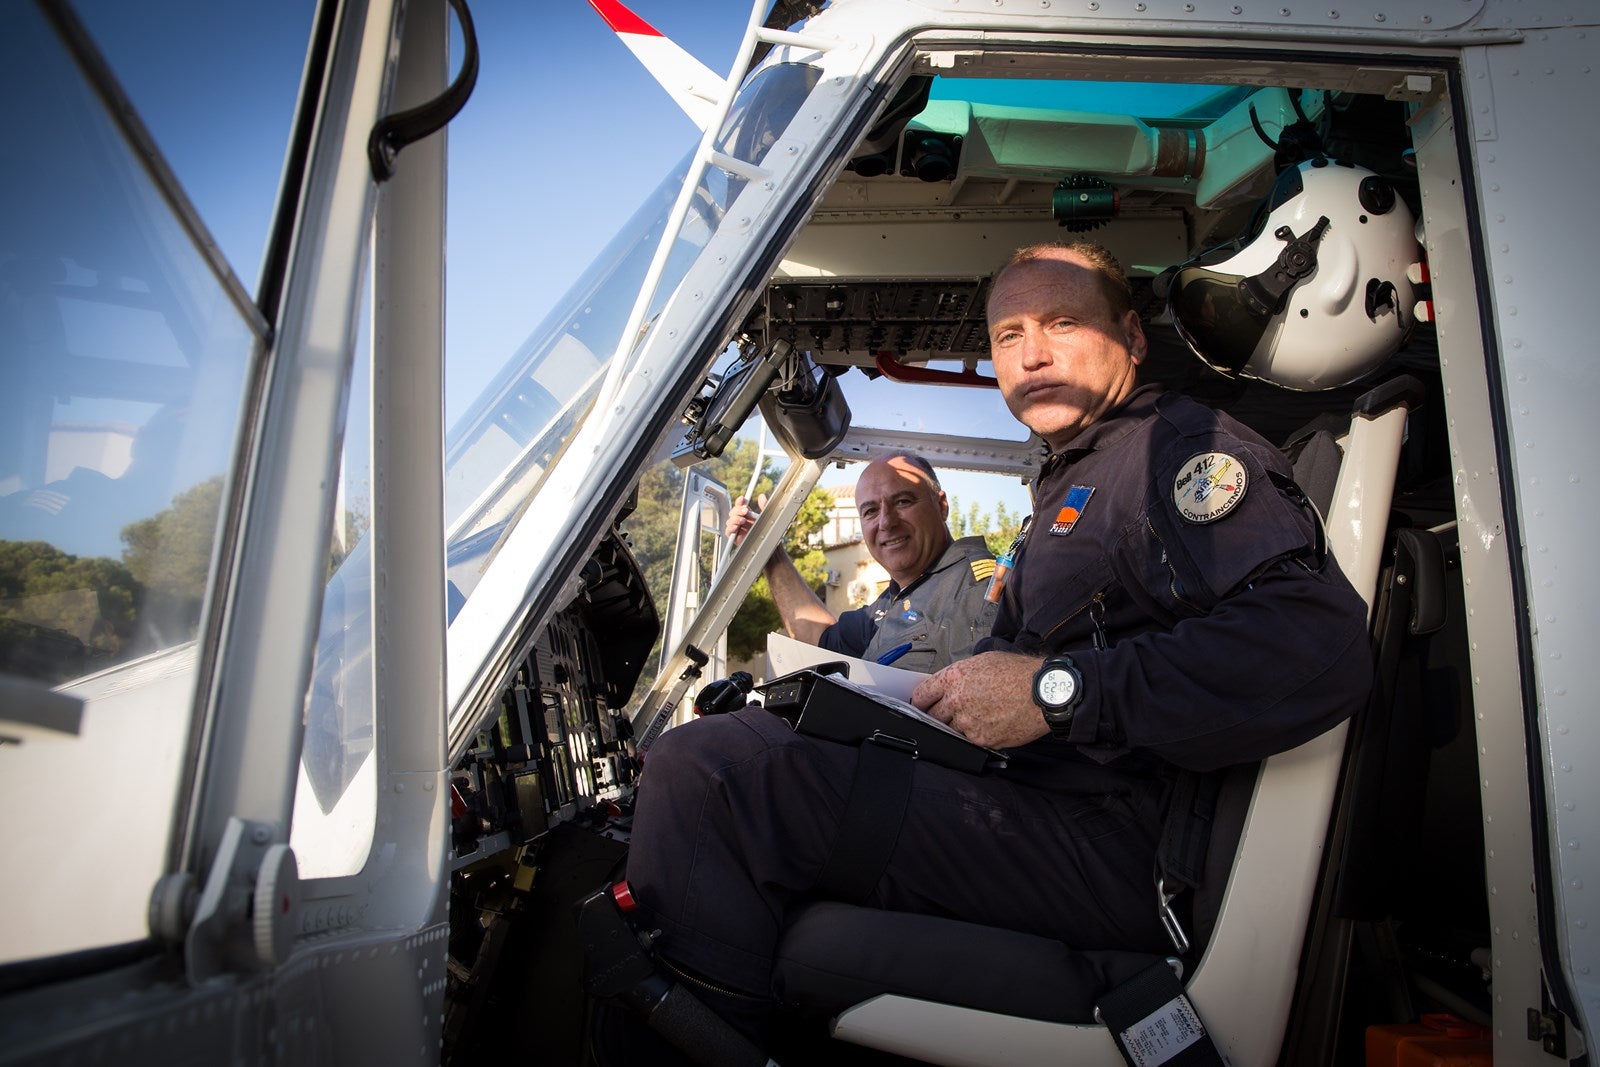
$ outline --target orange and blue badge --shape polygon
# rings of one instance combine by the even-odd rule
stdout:
[[[1082,513],[1094,491],[1094,487],[1075,485],[1071,487],[1050,528],[1050,534],[1058,536],[1065,535],[1070,532]]]

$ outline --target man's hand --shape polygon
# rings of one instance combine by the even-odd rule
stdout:
[[[957,730],[975,743],[990,748],[1014,748],[1045,736],[1050,730],[1032,696],[1032,679],[1043,660],[1005,652],[993,651],[955,662],[920,682],[912,693],[912,703]]]
[[[756,507],[752,508],[746,497],[741,496],[737,498],[729,514],[725,527],[725,536],[733,538],[734,545],[740,544],[753,526],[761,511],[767,506],[768,498],[766,494],[759,494]]]

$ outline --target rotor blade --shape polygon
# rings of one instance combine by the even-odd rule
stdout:
[[[618,0],[589,0],[590,4],[657,81],[668,91],[674,101],[702,131],[711,120],[725,81],[673,41],[665,36]]]

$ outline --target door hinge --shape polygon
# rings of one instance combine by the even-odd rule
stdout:
[[[1567,1048],[1565,1016],[1547,1004],[1544,1010],[1533,1008],[1527,1009],[1527,1038],[1531,1041],[1539,1041],[1545,1052],[1563,1059],[1567,1058]]]
[[[167,876],[155,885],[149,909],[150,930],[155,937],[172,944],[182,943],[188,980],[197,984],[230,970],[243,971],[271,968],[283,962],[291,951],[298,928],[301,895],[296,861],[290,846],[278,840],[278,828],[269,823],[234,818],[228,821],[203,888],[196,893],[194,877],[185,872]]]

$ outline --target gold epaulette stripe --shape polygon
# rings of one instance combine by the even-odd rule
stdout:
[[[986,581],[992,577],[995,570],[995,561],[991,559],[970,561],[970,565],[975,581]]]

